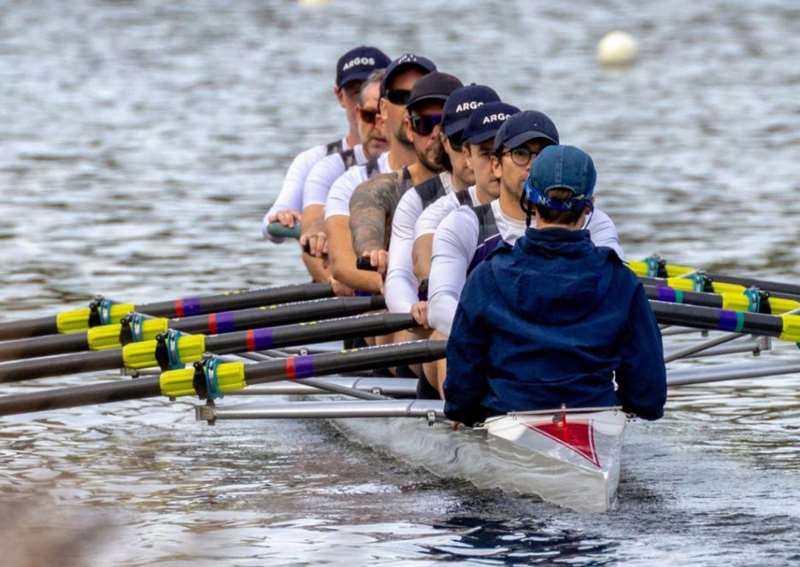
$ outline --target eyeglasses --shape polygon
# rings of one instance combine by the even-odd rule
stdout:
[[[387,100],[392,104],[405,106],[410,98],[411,92],[410,90],[402,89],[391,89],[386,91],[386,96]]]
[[[423,136],[427,136],[431,134],[436,126],[442,122],[443,115],[440,112],[435,114],[423,115],[412,114],[410,117],[411,125],[414,132]]]
[[[377,110],[372,110],[360,108],[359,110],[359,114],[362,121],[367,124],[374,124],[378,113]]]
[[[528,166],[533,159],[538,155],[539,151],[534,151],[525,146],[521,146],[501,153],[500,155],[510,154],[511,159],[517,166],[524,167]]]

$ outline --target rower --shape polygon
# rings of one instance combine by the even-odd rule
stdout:
[[[472,111],[485,103],[500,100],[495,91],[488,87],[474,84],[457,88],[445,98],[442,110],[442,122],[438,146],[446,157],[444,171],[403,194],[398,204],[393,217],[388,258],[388,269],[385,284],[386,307],[392,312],[411,313],[421,325],[427,326],[424,314],[424,306],[418,306],[418,295],[419,283],[415,275],[414,229],[416,223],[425,209],[439,198],[445,195],[464,192],[474,181],[474,175],[464,159],[461,149],[463,129]]]
[[[596,247],[584,227],[592,209],[596,174],[593,162],[586,152],[572,146],[552,145],[541,150],[525,182],[524,206],[528,228],[513,247],[504,242],[472,273],[463,290],[447,347],[448,373],[444,386],[446,415],[452,420],[472,425],[494,415],[511,412],[567,408],[598,408],[616,406],[647,420],[662,418],[666,395],[666,377],[660,331],[641,283],[611,247]]]
[[[377,159],[372,159],[362,166],[354,166],[332,184],[325,205],[325,223],[332,283],[337,294],[353,293],[353,289],[369,293],[382,293],[382,280],[379,274],[356,269],[356,257],[350,225],[350,201],[356,187],[375,176],[401,170],[403,180],[409,177],[406,167],[414,161],[415,157],[403,125],[406,103],[417,80],[436,70],[435,64],[423,56],[411,54],[404,54],[389,65],[381,82],[378,122],[377,126],[387,139],[389,150]]]
[[[370,160],[378,158],[388,147],[378,116],[379,90],[385,71],[379,69],[372,72],[362,84],[356,109],[356,119],[361,142],[350,151],[329,155],[318,162],[312,169],[308,176],[303,193],[302,234],[300,238],[300,245],[307,249],[303,259],[314,281],[327,282],[330,278],[329,270],[323,263],[322,255],[327,253],[327,237],[325,233],[324,212],[326,199],[331,185],[353,165],[364,165]]]
[[[390,60],[380,49],[369,46],[360,46],[350,50],[340,57],[336,66],[336,79],[333,91],[339,104],[345,111],[349,126],[348,133],[342,138],[329,143],[315,146],[297,155],[287,171],[282,188],[276,200],[264,217],[262,223],[262,235],[274,242],[281,242],[283,238],[276,238],[268,233],[267,228],[270,223],[277,222],[291,228],[301,217],[302,196],[306,179],[312,167],[321,159],[327,155],[350,150],[359,142],[355,116],[357,97],[362,82],[373,70],[387,67]]]
[[[404,125],[408,139],[415,154],[415,161],[401,172],[397,174],[378,176],[356,188],[350,203],[353,245],[357,255],[368,257],[373,268],[382,276],[386,274],[388,263],[388,248],[392,219],[397,206],[404,193],[413,186],[418,186],[426,182],[437,183],[450,183],[450,176],[435,177],[445,171],[446,158],[439,135],[443,104],[451,92],[462,85],[456,77],[445,73],[435,72],[420,79],[414,86],[407,104]]]
[[[434,236],[432,260],[428,291],[428,319],[431,325],[444,336],[448,336],[459,297],[468,273],[502,241],[512,244],[524,233],[526,216],[520,205],[524,182],[531,164],[539,152],[545,147],[559,142],[559,134],[553,121],[540,111],[525,111],[513,115],[504,122],[495,136],[491,161],[493,173],[500,181],[500,197],[488,204],[472,208],[461,207],[450,213],[439,225]],[[620,257],[624,257],[614,222],[596,206],[588,216],[586,227],[596,245],[612,247]]]

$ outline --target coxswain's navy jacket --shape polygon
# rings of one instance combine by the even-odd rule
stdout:
[[[666,396],[666,377],[660,331],[641,284],[610,248],[593,246],[587,230],[545,229],[528,229],[513,248],[506,244],[473,271],[461,295],[447,347],[448,374],[444,386],[447,417],[471,425],[490,416],[515,411],[567,408],[587,408],[619,405],[642,418],[652,420],[662,417]]]

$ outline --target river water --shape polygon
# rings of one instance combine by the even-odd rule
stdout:
[[[629,258],[657,252],[674,262],[796,282],[800,272],[800,96],[800,7],[793,1],[622,2],[577,0],[560,5],[517,1],[439,0],[423,3],[335,1],[313,6],[287,0],[172,3],[157,0],[0,2],[0,263],[0,319],[7,320],[52,313],[66,306],[82,306],[95,293],[137,302],[304,281],[296,248],[260,242],[259,220],[280,186],[284,170],[298,150],[340,136],[345,122],[331,95],[335,58],[355,44],[376,44],[393,56],[410,49],[426,55],[463,80],[490,83],[509,103],[545,111],[557,122],[563,141],[587,148],[599,167],[598,200],[615,220]],[[782,565],[800,561],[800,469],[798,376],[682,388],[674,391],[664,421],[630,426],[618,508],[606,515],[586,515],[433,477],[427,472],[350,443],[325,423],[299,421],[196,424],[188,403],[135,402],[0,420],[0,564],[19,565],[29,550],[44,564],[142,565],[429,564],[448,561],[481,564]],[[619,27],[640,40],[641,59],[628,70],[604,70],[594,62],[594,47],[603,34]],[[99,374],[3,388],[5,393],[109,378]],[[788,347],[762,357],[791,360],[798,350]]]

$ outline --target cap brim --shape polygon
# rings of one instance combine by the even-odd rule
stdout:
[[[465,117],[446,124],[443,127],[445,134],[449,137],[459,132],[462,132],[467,126],[469,122],[469,117]]]
[[[357,81],[365,81],[374,70],[362,70],[360,71],[356,71],[346,77],[343,81],[339,82],[337,86],[340,88],[352,82]]]
[[[504,141],[502,145],[509,148],[514,148],[534,139],[546,139],[554,144],[558,144],[558,141],[553,139],[548,135],[542,132],[536,131],[526,131],[506,141]]]
[[[432,102],[430,101],[443,102],[447,101],[448,95],[440,95],[430,94],[417,99],[411,100],[407,103],[406,108],[409,109],[415,106],[425,102]]]
[[[493,131],[487,131],[474,134],[468,137],[464,137],[464,142],[474,145],[480,144],[484,142],[489,140],[493,140],[496,136],[497,130]]]

